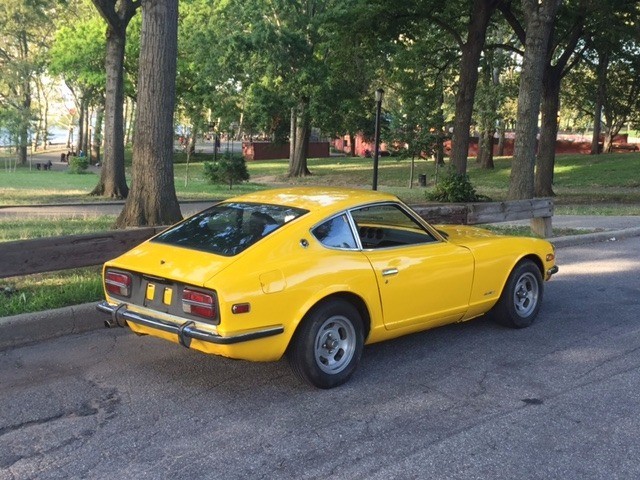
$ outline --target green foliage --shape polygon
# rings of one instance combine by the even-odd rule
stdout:
[[[490,201],[488,197],[477,194],[475,189],[469,179],[468,175],[464,174],[460,174],[451,167],[438,184],[433,192],[427,192],[426,196],[428,200],[443,202],[467,202]]]
[[[204,174],[209,183],[219,184],[224,183],[229,185],[229,189],[232,189],[234,183],[248,181],[250,177],[247,168],[243,155],[235,154],[237,155],[226,155],[216,162],[204,162]]]
[[[73,27],[65,26],[61,27],[56,33],[55,39],[49,52],[49,66],[50,72],[63,78],[69,87],[78,89],[86,95],[104,91],[105,87],[105,73],[104,66],[106,50],[105,24],[97,15],[89,19],[77,22]]]
[[[89,165],[89,161],[88,157],[73,156],[69,158],[69,167],[68,172],[74,174],[81,174],[85,173]]]

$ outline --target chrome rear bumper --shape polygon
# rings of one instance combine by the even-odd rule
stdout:
[[[284,326],[274,326],[230,336],[222,336],[205,331],[196,328],[194,321],[188,320],[184,323],[180,325],[161,319],[127,310],[127,304],[112,305],[104,300],[96,305],[97,310],[111,315],[111,319],[104,324],[109,327],[114,326],[124,327],[128,321],[137,324],[178,335],[179,343],[188,348],[192,339],[196,339],[215,344],[224,345],[229,345],[263,338],[277,335],[284,332]]]

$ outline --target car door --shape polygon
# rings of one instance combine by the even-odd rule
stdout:
[[[460,319],[467,310],[473,278],[474,261],[471,252],[466,248],[438,239],[414,218],[400,204],[386,203],[356,209],[350,212],[358,231],[364,252],[376,274],[386,329],[392,329],[422,325],[426,327],[454,322]]]

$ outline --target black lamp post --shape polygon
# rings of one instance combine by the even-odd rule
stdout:
[[[384,90],[380,88],[375,91],[376,110],[375,129],[374,161],[373,172],[373,184],[372,189],[377,191],[378,175],[379,151],[380,139],[380,127],[381,107],[383,98]]]

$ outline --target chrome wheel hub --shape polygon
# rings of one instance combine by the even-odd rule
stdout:
[[[354,354],[356,346],[356,335],[355,330],[351,322],[344,316],[337,315],[329,318],[322,324],[316,336],[314,346],[314,354],[316,362],[320,369],[326,373],[335,374],[340,372],[348,366]]]
[[[539,294],[539,285],[537,279],[533,273],[524,273],[518,280],[515,287],[513,299],[516,312],[519,316],[524,318],[532,314],[538,304]]]

